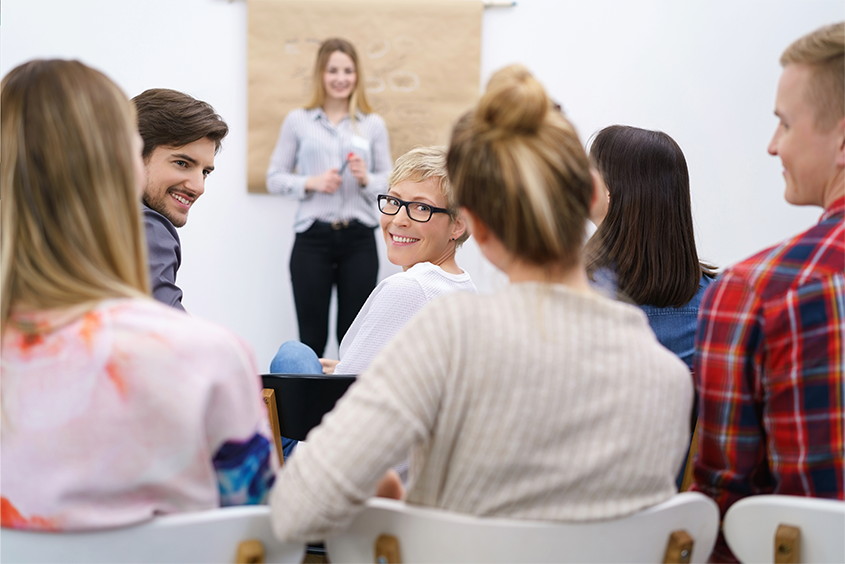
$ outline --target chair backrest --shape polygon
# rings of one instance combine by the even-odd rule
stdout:
[[[277,403],[275,397],[275,392],[273,389],[263,388],[263,398],[268,414],[268,418],[271,429],[280,467],[284,466],[284,462],[282,438],[280,431]]]
[[[424,562],[663,562],[666,557],[669,538],[674,531],[685,531],[693,541],[692,549],[675,560],[686,562],[705,562],[712,551],[718,531],[719,517],[717,506],[710,498],[698,493],[690,492],[677,495],[665,502],[627,517],[606,521],[579,523],[555,523],[469,516],[436,509],[418,507],[387,499],[371,499],[362,513],[357,516],[347,531],[326,539],[328,558],[332,563],[355,562],[376,562],[375,547],[378,541],[387,555],[384,561]],[[398,540],[398,550],[391,556],[391,536]]]
[[[845,562],[845,501],[781,495],[759,495],[745,498],[732,505],[726,513],[723,523],[724,536],[734,555],[742,562]],[[776,551],[775,540],[778,529],[782,524],[800,529],[797,554],[792,554],[787,545]]]
[[[79,532],[34,532],[4,528],[0,530],[0,561],[12,563],[171,563],[234,563],[238,562],[301,563],[305,550],[304,544],[279,542],[273,535],[270,522],[270,508],[266,506],[240,506],[157,517],[142,524],[106,530]],[[258,559],[259,551],[263,552],[263,560]]]
[[[314,375],[292,374],[264,374],[262,378],[264,389],[274,389],[279,423],[279,431],[282,437],[298,440],[304,440],[308,432],[320,423],[324,414],[331,411],[337,401],[357,378],[352,375]]]

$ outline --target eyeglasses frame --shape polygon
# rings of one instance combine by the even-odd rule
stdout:
[[[381,213],[385,215],[394,216],[398,214],[404,206],[410,220],[422,223],[429,222],[434,213],[443,213],[447,214],[451,217],[455,216],[451,211],[445,208],[440,208],[424,202],[405,201],[388,194],[381,194],[377,196],[378,206]],[[424,221],[415,219],[411,215],[409,205],[412,204],[418,204],[430,208],[431,212],[428,219]],[[380,202],[389,198],[399,202],[399,207],[395,213],[388,213],[383,210],[382,209]]]

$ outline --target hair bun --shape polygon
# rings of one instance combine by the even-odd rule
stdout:
[[[475,115],[475,125],[481,129],[498,130],[504,133],[536,133],[542,123],[550,107],[550,101],[543,87],[526,68],[520,65],[511,65],[496,72],[488,83],[487,88],[480,100]]]

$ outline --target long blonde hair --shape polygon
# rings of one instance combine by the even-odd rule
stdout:
[[[3,189],[1,241],[2,251],[2,298],[0,302],[0,329],[4,334],[12,307],[22,306],[38,310],[92,304],[107,298],[150,295],[146,253],[134,164],[135,110],[121,90],[103,74],[77,61],[53,60],[34,60],[16,67],[0,82],[0,143],[0,179]]]
[[[320,45],[312,76],[312,98],[305,109],[313,109],[321,107],[325,101],[326,93],[323,76],[331,54],[338,51],[343,53],[350,57],[355,67],[357,79],[355,87],[349,99],[349,112],[350,118],[354,124],[357,109],[366,114],[374,112],[366,98],[363,73],[356,50],[349,41],[339,38],[331,38],[326,40]]]

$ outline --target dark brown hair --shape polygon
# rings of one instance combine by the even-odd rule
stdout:
[[[180,147],[207,137],[215,143],[215,152],[219,151],[222,139],[228,134],[228,126],[211,105],[180,92],[168,89],[149,89],[133,98],[138,118],[138,129],[144,143],[143,156],[146,160],[158,146]]]
[[[665,133],[618,125],[602,129],[596,136],[590,150],[590,155],[610,194],[607,216],[586,245],[587,271],[591,278],[598,268],[608,268],[616,273],[619,294],[639,305],[652,305],[658,307],[679,307],[689,302],[696,294],[702,274],[712,277],[715,273],[713,267],[700,263],[696,250],[690,199],[689,174],[683,153],[677,143]]]
[[[492,78],[476,109],[463,116],[454,127],[447,159],[447,168],[458,202],[478,216],[514,256],[536,265],[556,265],[567,268],[577,265],[593,191],[589,161],[573,127],[560,113],[552,110],[552,104],[542,86],[524,67],[513,65],[498,71]]]

